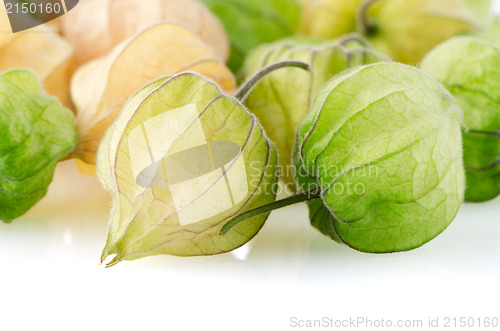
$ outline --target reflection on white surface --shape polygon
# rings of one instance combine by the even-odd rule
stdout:
[[[66,246],[71,246],[73,244],[72,235],[72,231],[70,229],[66,229],[62,235],[64,244],[68,245]]]
[[[57,320],[49,320],[63,328],[77,321],[90,328],[94,320],[110,327],[120,325],[126,330],[153,328],[185,330],[224,320],[219,329],[228,330],[232,324],[240,324],[239,330],[289,330],[289,317],[298,315],[303,318],[366,316],[392,318],[425,318],[437,315],[476,315],[498,314],[500,266],[500,198],[483,204],[466,204],[450,227],[441,235],[426,245],[411,252],[381,255],[364,254],[333,242],[309,226],[306,205],[293,206],[273,213],[262,230],[250,243],[231,253],[207,257],[182,258],[167,256],[152,257],[132,262],[124,262],[108,270],[97,263],[107,234],[107,211],[92,212],[86,204],[49,215],[45,209],[38,218],[34,213],[9,225],[0,224],[1,299],[0,309],[11,322],[31,328],[57,314]],[[32,319],[24,319],[26,310],[33,315]]]
[[[0,223],[0,330],[102,330],[213,330],[290,330],[289,319],[293,316],[304,319],[328,317],[343,319],[359,317],[394,319],[427,319],[431,317],[500,317],[500,198],[482,204],[465,204],[451,226],[434,240],[420,248],[409,252],[383,255],[365,254],[335,243],[309,226],[306,205],[293,206],[273,213],[263,228],[250,243],[230,253],[215,256],[186,258],[160,256],[122,263],[108,270],[98,263],[106,238],[110,199],[95,178],[79,176],[73,168],[61,169],[48,198],[24,217],[11,224]],[[500,14],[500,0],[494,0],[495,11]]]

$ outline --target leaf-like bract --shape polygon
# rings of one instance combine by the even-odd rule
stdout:
[[[238,213],[275,201],[277,152],[265,135],[256,118],[248,112],[237,100],[222,93],[216,84],[194,73],[182,73],[175,76],[152,83],[135,94],[124,107],[116,121],[107,132],[99,149],[97,167],[99,177],[113,196],[113,206],[110,218],[108,239],[102,258],[115,254],[112,264],[122,260],[131,260],[151,255],[168,254],[181,256],[208,255],[230,251],[244,244],[258,232],[267,217],[262,214],[237,225],[228,235],[219,235],[222,226]]]
[[[313,225],[336,240],[340,239],[351,247],[362,251],[379,253],[409,250],[417,247],[432,239],[445,229],[454,218],[463,200],[464,184],[460,125],[462,120],[462,111],[453,98],[442,86],[429,76],[415,68],[395,63],[380,63],[349,70],[335,77],[322,87],[298,132],[296,155],[299,183],[305,192],[320,189],[323,202],[332,217],[312,218]],[[325,212],[315,203],[310,205],[311,214]]]
[[[500,194],[500,49],[497,45],[472,37],[455,37],[437,47],[426,56],[420,65],[421,69],[432,75],[452,93],[464,112],[464,121],[467,131],[463,134],[464,150],[464,158],[466,173],[466,188],[465,199],[471,201],[483,201],[491,199]]]
[[[294,182],[293,176],[292,155],[297,128],[309,110],[312,100],[323,84],[336,74],[350,68],[365,64],[380,62],[388,59],[384,56],[370,49],[361,38],[353,34],[338,41],[330,42],[317,42],[304,39],[292,39],[261,46],[251,53],[247,58],[242,72],[244,77],[249,77],[266,66],[282,61],[291,60],[297,60],[302,61],[310,65],[310,71],[303,70],[298,68],[282,68],[265,76],[255,87],[247,98],[245,103],[249,110],[257,116],[270,138],[277,146],[280,158],[281,173],[285,182],[289,184]]]
[[[59,160],[69,153],[76,145],[77,136],[74,118],[71,112],[62,106],[58,100],[45,94],[41,89],[39,81],[32,71],[24,70],[14,70],[0,75],[0,219],[10,221],[24,214],[46,194],[49,185],[52,180],[55,168]]]

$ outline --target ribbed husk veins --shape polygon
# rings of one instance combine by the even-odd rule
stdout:
[[[275,194],[277,154],[275,148],[266,137],[256,118],[252,115],[235,99],[224,94],[216,84],[199,75],[192,73],[184,73],[152,83],[138,92],[130,99],[120,113],[115,123],[106,133],[97,156],[98,176],[113,196],[113,206],[110,217],[108,240],[101,259],[114,254],[110,266],[122,260],[132,260],[151,255],[166,254],[185,256],[217,254],[235,249],[250,240],[259,230],[267,218],[267,214],[254,217],[238,225],[226,236],[218,235],[222,226],[239,213],[275,201]]]
[[[0,220],[9,222],[25,213],[47,194],[48,187],[52,180],[56,166],[60,160],[75,148],[78,136],[75,125],[75,120],[70,110],[63,107],[57,98],[48,95],[42,90],[41,85],[37,77],[32,71],[20,69],[10,71],[0,75]]]
[[[395,63],[380,63],[350,70],[336,76],[321,88],[298,132],[295,156],[298,181],[303,191],[321,190],[323,207],[316,201],[309,204],[312,224],[325,234],[360,251],[379,253],[409,250],[418,247],[432,239],[445,229],[454,218],[463,200],[464,188],[464,177],[461,133],[462,111],[450,93],[429,76],[415,68]]]
[[[386,57],[372,50],[360,36],[353,34],[335,41],[324,42],[306,38],[293,38],[275,43],[262,46],[250,54],[245,63],[243,70],[244,77],[247,78],[267,66],[281,61],[292,60],[302,61],[310,65],[310,72],[299,68],[284,68],[266,75],[252,91],[245,102],[250,111],[256,115],[271,139],[277,146],[280,157],[283,178],[287,184],[294,183],[293,177],[292,156],[297,129],[309,110],[312,100],[323,84],[336,74],[353,67],[389,60]]]
[[[469,201],[483,201],[491,199],[500,194],[500,49],[497,45],[471,37],[456,37],[437,47],[426,56],[421,64],[420,68],[433,76],[451,92],[463,110],[466,129],[463,134],[464,150],[464,158],[466,173],[466,189],[465,198]]]

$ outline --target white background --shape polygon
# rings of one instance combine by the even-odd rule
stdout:
[[[457,218],[443,234],[423,247],[410,252],[384,255],[363,254],[333,242],[309,226],[306,206],[298,205],[274,212],[256,238],[235,252],[211,257],[182,258],[167,256],[152,257],[132,262],[123,262],[107,270],[97,262],[107,234],[108,199],[94,178],[81,177],[66,164],[59,170],[50,195],[26,216],[9,225],[0,223],[0,330],[84,330],[108,327],[124,330],[290,330],[290,318],[315,319],[326,317],[343,320],[360,316],[372,319],[422,319],[427,323],[429,317],[500,317],[500,198],[486,203],[464,205]],[[75,195],[85,195],[84,199],[75,199]]]
[[[26,216],[10,225],[0,224],[0,330],[82,330],[111,328],[118,330],[290,330],[290,318],[319,319],[326,317],[336,320],[364,317],[374,320],[422,320],[426,327],[429,319],[439,317],[441,325],[446,317],[500,317],[500,198],[482,204],[465,204],[456,219],[444,233],[426,245],[411,252],[383,255],[363,254],[333,242],[309,226],[306,205],[295,206],[273,213],[258,236],[248,244],[234,252],[212,257],[182,258],[163,256],[122,263],[107,270],[98,261],[106,237],[109,202],[106,194],[92,177],[84,178],[66,163],[58,172],[49,196]]]

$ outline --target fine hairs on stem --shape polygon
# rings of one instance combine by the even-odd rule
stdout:
[[[268,204],[262,206],[245,212],[235,217],[223,226],[220,232],[220,235],[224,235],[228,233],[232,228],[241,222],[252,217],[267,213],[280,208],[302,202],[318,199],[321,197],[319,190],[314,192],[305,192]]]
[[[306,62],[298,61],[291,60],[289,61],[282,61],[268,66],[264,68],[259,71],[245,82],[238,91],[235,96],[240,102],[244,102],[246,98],[256,84],[263,78],[268,74],[278,69],[289,67],[294,67],[299,68],[310,71],[310,67]]]

